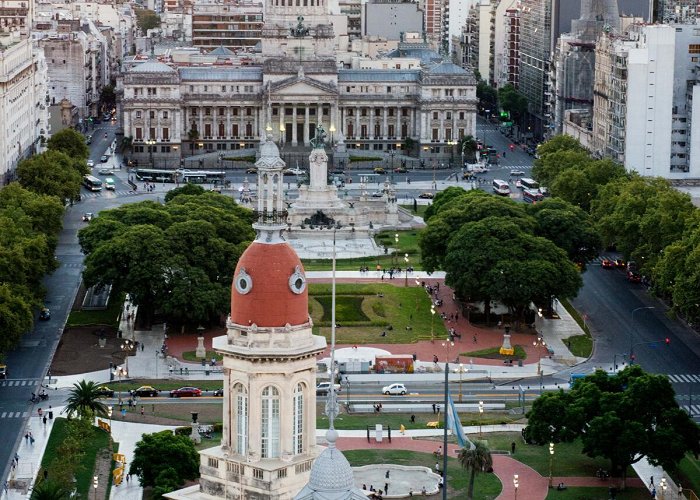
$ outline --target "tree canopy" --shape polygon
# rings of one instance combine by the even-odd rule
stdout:
[[[160,27],[161,23],[161,20],[157,13],[154,11],[146,9],[136,9],[135,11],[137,18],[137,24],[139,28],[143,31],[144,35],[148,30]]]
[[[64,153],[70,158],[85,161],[89,156],[90,151],[85,141],[85,137],[80,133],[70,128],[66,128],[52,135],[48,142],[47,147],[49,151],[56,151]]]
[[[170,431],[164,431],[152,434],[144,434],[141,440],[137,442],[129,472],[138,475],[141,486],[156,486],[165,484],[173,488],[170,491],[183,484],[185,480],[192,480],[199,477],[199,456],[191,440],[186,436],[174,434]]]
[[[646,456],[652,465],[659,465],[668,471],[673,471],[687,452],[700,453],[700,429],[677,404],[672,386],[666,376],[646,373],[638,366],[631,366],[613,376],[601,370],[592,375],[576,381],[571,390],[546,393],[534,401],[524,433],[527,440],[542,444],[551,440],[568,442],[580,438],[583,444],[583,453],[591,457],[603,457],[611,461],[613,473],[621,474],[624,482],[626,468]]]
[[[234,200],[216,193],[195,190],[197,194],[188,194],[192,189],[178,191],[163,205],[150,201],[123,206],[116,209],[101,212],[100,216],[79,232],[79,239],[82,249],[86,253],[84,278],[87,285],[111,285],[130,294],[134,303],[140,306],[140,319],[147,324],[156,310],[165,313],[170,321],[184,325],[209,323],[225,312],[229,301],[232,276],[238,259],[253,236],[251,213],[235,204]]]
[[[513,121],[519,122],[528,110],[528,100],[511,84],[506,84],[498,90],[498,97],[501,109],[509,113]]]
[[[41,194],[56,196],[62,201],[76,198],[80,191],[82,176],[87,173],[87,167],[83,158],[71,157],[61,151],[51,150],[21,161],[17,169],[17,175],[21,186],[36,193]]]

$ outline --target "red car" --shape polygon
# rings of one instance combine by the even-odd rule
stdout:
[[[640,283],[641,281],[641,276],[638,272],[629,271],[627,274],[628,280],[633,283]]]
[[[614,264],[612,260],[605,258],[601,261],[601,264],[602,268],[607,269],[612,269],[614,268]]]
[[[202,392],[199,388],[193,387],[182,387],[175,390],[170,391],[170,397],[197,397],[201,396]]]

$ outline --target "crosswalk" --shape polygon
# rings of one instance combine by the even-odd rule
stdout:
[[[38,381],[34,379],[8,379],[0,381],[0,387],[32,387],[37,385]]]
[[[700,383],[700,374],[668,374],[667,376],[672,383]]]
[[[0,411],[0,419],[24,418],[28,417],[28,412],[24,411]]]
[[[700,405],[692,405],[690,406],[686,405],[684,406],[680,406],[680,408],[691,416],[691,417],[696,416],[700,416]]]

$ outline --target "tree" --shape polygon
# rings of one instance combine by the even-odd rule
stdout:
[[[30,500],[68,500],[70,497],[70,492],[60,484],[49,480],[44,480],[36,483],[31,493]]]
[[[527,113],[528,107],[528,100],[511,84],[506,84],[498,90],[498,97],[501,109],[509,113],[513,121],[520,123],[523,116]]]
[[[30,331],[33,324],[33,318],[32,307],[34,303],[31,296],[28,291],[13,283],[0,283],[0,353],[7,352],[18,345],[22,335],[26,332]],[[4,257],[0,248],[0,258]]]
[[[468,192],[459,186],[451,186],[443,190],[436,193],[434,198],[432,204],[428,206],[423,216],[424,220],[427,221],[433,216],[438,213],[443,206],[454,199],[464,195]]]
[[[107,407],[100,400],[100,396],[98,391],[99,385],[92,381],[87,381],[83,380],[73,384],[73,388],[70,390],[65,409],[62,411],[70,415],[77,414],[80,419],[84,420],[91,421],[94,416],[107,417]]]
[[[57,196],[61,201],[76,198],[80,191],[82,176],[88,170],[86,166],[81,168],[78,162],[83,160],[75,160],[62,152],[53,150],[22,160],[17,168],[17,175],[21,186],[38,194]]]
[[[176,481],[179,486],[186,480],[192,480],[199,477],[199,456],[191,440],[186,436],[173,434],[170,430],[152,434],[144,434],[141,441],[137,442],[133,459],[130,466],[129,473],[138,475],[141,486],[156,486],[160,474],[167,470],[160,480]],[[174,476],[170,470],[175,472]]]
[[[636,364],[612,376],[601,370],[592,375],[577,381],[571,391],[544,394],[533,403],[532,409],[528,414],[528,426],[524,429],[525,438],[539,444],[549,441],[572,441],[580,437],[583,444],[583,453],[593,458],[602,456],[610,461],[613,474],[621,474],[624,489],[626,468],[646,456],[652,465],[659,465],[668,471],[674,471],[687,452],[700,453],[700,429],[677,404],[672,386],[666,376],[646,373]]]
[[[495,112],[498,108],[498,93],[496,89],[491,86],[484,80],[478,79],[476,94],[479,101],[479,109],[483,111],[488,110]]]
[[[409,136],[406,136],[403,143],[402,148],[405,151],[405,155],[406,154],[410,156],[411,154],[417,146],[419,144],[414,139]]]
[[[472,448],[465,447],[460,450],[458,454],[458,460],[461,466],[470,472],[470,477],[467,495],[468,500],[473,499],[473,491],[476,474],[486,471],[492,468],[493,462],[490,450],[482,441],[476,441]]]
[[[542,157],[548,154],[561,151],[570,151],[575,152],[588,153],[585,147],[578,140],[571,136],[566,134],[554,136],[554,137],[544,143],[539,145],[537,151],[539,156]]]
[[[161,19],[154,11],[146,9],[134,9],[137,17],[137,24],[144,34],[145,35],[148,30],[160,27],[161,23]]]
[[[61,152],[65,154],[70,158],[85,161],[89,156],[90,151],[85,141],[85,137],[80,133],[70,128],[66,128],[53,135],[49,140],[47,146],[48,150]]]
[[[475,156],[477,149],[477,143],[473,136],[467,135],[460,140],[459,145],[459,151],[465,163],[471,163],[475,160]]]
[[[115,108],[116,104],[116,94],[114,85],[109,84],[103,87],[100,93],[100,103],[104,110],[111,110]]]
[[[535,160],[532,172],[534,178],[543,186],[551,187],[555,180],[564,172],[571,170],[582,170],[593,161],[587,152],[570,150],[557,150],[544,155],[540,155],[539,159]],[[558,196],[557,193],[552,192],[553,195]]]
[[[167,192],[164,198],[165,202],[167,203],[177,196],[182,194],[185,195],[195,195],[195,196],[204,194],[206,191],[201,185],[190,183],[185,184]]]
[[[565,250],[570,260],[584,267],[586,262],[595,258],[598,254],[601,244],[600,236],[591,217],[584,210],[558,198],[548,198],[541,202],[528,206],[528,213],[533,216],[537,223],[535,234],[546,238]]]

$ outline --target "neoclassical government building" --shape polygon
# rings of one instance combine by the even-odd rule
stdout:
[[[364,155],[399,150],[407,138],[413,139],[421,158],[441,160],[457,153],[454,142],[466,135],[475,135],[476,113],[476,82],[472,72],[448,62],[422,42],[401,42],[397,48],[381,59],[368,59],[359,65],[364,69],[341,69],[336,56],[336,39],[326,0],[266,0],[265,21],[258,65],[230,66],[227,49],[217,48],[212,52],[221,56],[222,64],[178,65],[153,59],[134,65],[123,74],[123,112],[124,134],[132,139],[134,157],[140,165],[177,167],[183,158],[205,153],[247,149],[253,153],[268,130],[279,144],[290,148],[308,145],[319,122],[329,133],[331,142],[344,141],[350,154]]]

